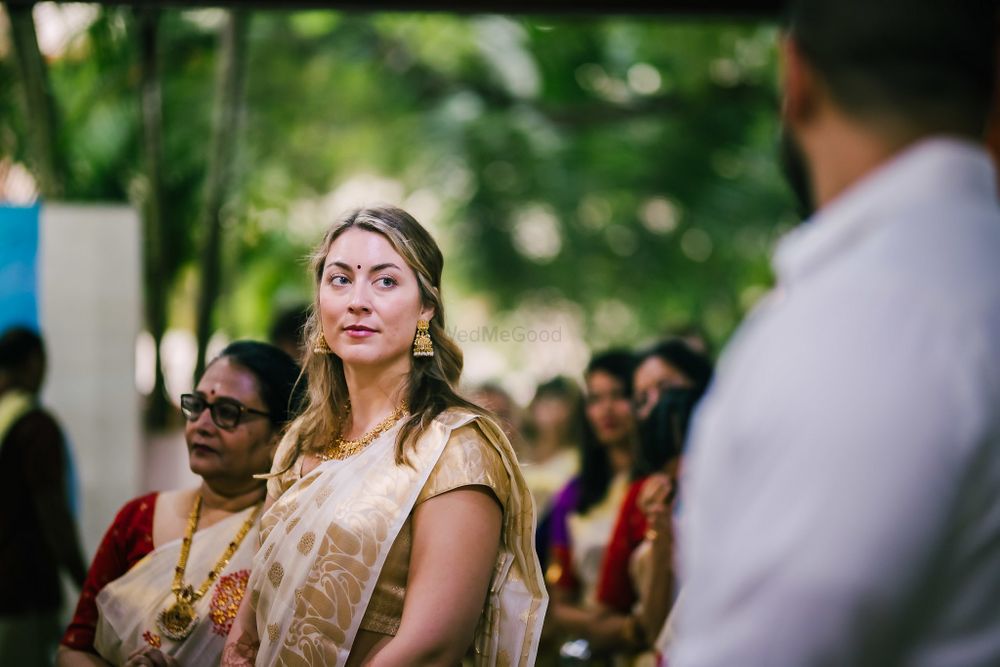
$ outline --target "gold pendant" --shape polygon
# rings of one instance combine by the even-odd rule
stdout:
[[[193,592],[190,586],[176,594],[176,603],[161,611],[157,618],[157,625],[164,635],[172,640],[179,641],[187,637],[193,629],[198,620],[198,618],[191,600]]]

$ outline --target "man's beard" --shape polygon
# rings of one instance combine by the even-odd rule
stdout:
[[[779,162],[785,179],[794,196],[796,204],[796,210],[802,222],[807,219],[815,212],[815,203],[811,185],[808,163],[802,150],[789,128],[783,123],[779,143]]]

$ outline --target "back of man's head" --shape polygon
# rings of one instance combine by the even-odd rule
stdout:
[[[12,386],[34,393],[39,391],[45,371],[45,350],[44,343],[40,335],[32,329],[22,326],[12,326],[0,335],[0,384],[5,389]]]
[[[834,100],[846,113],[862,121],[891,122],[915,135],[938,133],[957,134],[976,139],[983,137],[996,79],[997,0],[791,0],[789,10],[789,31],[799,50],[826,83]]]

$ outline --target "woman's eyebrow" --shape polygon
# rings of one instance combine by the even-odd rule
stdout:
[[[383,270],[389,268],[394,268],[392,269],[400,270],[396,264],[389,262],[378,264],[371,268],[371,272],[375,272]]]
[[[344,270],[353,272],[354,269],[346,263],[341,261],[331,261],[333,262],[328,262],[324,268],[325,270],[335,266]]]

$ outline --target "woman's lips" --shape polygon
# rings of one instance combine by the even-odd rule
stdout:
[[[345,333],[352,338],[366,338],[376,333],[375,330],[365,327],[359,326],[345,327]]]
[[[601,429],[605,431],[614,431],[619,429],[620,425],[618,420],[601,420],[599,423]]]
[[[217,454],[216,450],[212,448],[205,445],[199,444],[193,444],[191,447],[191,453],[201,455],[212,455]]]

